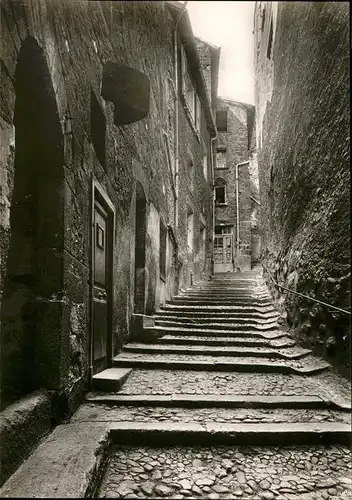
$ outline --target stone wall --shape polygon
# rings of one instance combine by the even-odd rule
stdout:
[[[112,2],[7,0],[1,3],[1,27],[3,46],[1,58],[2,80],[0,99],[1,152],[0,167],[2,212],[0,221],[2,317],[2,384],[4,405],[41,386],[61,394],[69,412],[76,405],[82,392],[88,387],[90,365],[89,352],[91,312],[90,299],[91,263],[92,179],[96,181],[109,199],[115,214],[112,262],[112,356],[130,336],[130,319],[134,309],[136,183],[142,187],[146,201],[146,237],[144,283],[145,291],[145,312],[152,314],[159,305],[178,291],[180,266],[180,285],[189,283],[189,269],[199,277],[201,266],[199,262],[199,220],[211,221],[210,185],[203,177],[202,158],[209,149],[209,135],[204,117],[200,141],[194,134],[180,108],[180,164],[179,223],[175,228],[175,208],[171,174],[164,132],[172,128],[174,116],[172,87],[166,84],[168,77],[174,78],[172,18],[164,2]],[[109,61],[119,62],[143,72],[150,79],[150,108],[146,119],[127,125],[115,125],[114,104],[103,99],[101,93],[103,67]],[[187,255],[183,209],[189,202],[195,209],[195,255]],[[159,270],[159,217],[169,229],[167,237],[166,276],[161,280]],[[193,194],[189,192],[184,166],[190,150],[196,165]],[[28,102],[32,114],[29,120],[22,114]],[[210,243],[207,238],[206,259],[210,260]],[[181,259],[174,256],[177,246]]]
[[[255,17],[256,80],[257,133],[263,241],[263,263],[279,283],[289,288],[327,303],[350,310],[350,234],[349,77],[349,6],[347,2],[310,2],[278,3],[277,13],[273,12],[274,34],[270,60],[268,56],[268,43],[271,2],[256,4]],[[281,293],[273,286],[272,291],[289,322],[301,336],[337,365],[343,373],[348,374],[350,362],[350,316],[289,293]],[[262,29],[263,8],[267,9]]]

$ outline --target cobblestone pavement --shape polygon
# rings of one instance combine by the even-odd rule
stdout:
[[[165,498],[177,499],[188,498],[268,500],[278,499],[307,500],[331,499],[348,500],[352,499],[351,467],[351,451],[342,446],[319,446],[273,447],[269,448],[257,447],[167,447],[161,448],[120,446],[112,448],[106,472],[103,478],[98,496],[102,498]]]
[[[351,423],[351,414],[331,410],[305,409],[285,409],[281,408],[275,409],[262,409],[236,408],[232,409],[220,408],[177,408],[124,406],[104,405],[86,404],[81,406],[72,421],[91,421],[95,420],[104,421],[154,422],[180,422],[187,423],[196,422],[201,423],[206,422],[229,423],[249,422],[254,423],[259,422],[264,423],[271,422],[276,423],[289,422],[340,422]]]
[[[120,392],[122,394],[150,394],[155,395],[160,394],[214,394],[227,395],[231,394],[244,395],[284,395],[288,396],[299,395],[315,395],[323,397],[329,397],[343,401],[350,398],[351,385],[348,381],[342,380],[333,373],[324,373],[314,376],[308,377],[292,374],[266,373],[213,372],[198,372],[183,370],[138,370],[133,370]]]

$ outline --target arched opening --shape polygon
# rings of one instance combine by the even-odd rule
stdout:
[[[217,178],[215,182],[215,203],[218,204],[225,204],[227,201],[226,185],[226,181],[222,178]]]
[[[143,314],[145,310],[145,267],[146,241],[146,199],[143,187],[141,183],[137,180],[136,185],[136,203],[135,226],[135,280],[134,303],[134,312],[138,314]]]
[[[44,369],[50,372],[50,356],[55,357],[56,351],[46,356],[50,350],[42,336],[52,335],[56,327],[52,309],[45,306],[48,299],[60,293],[62,285],[63,207],[63,140],[54,91],[43,52],[33,37],[28,37],[23,43],[19,53],[15,76],[15,88],[16,96],[14,120],[15,130],[15,166],[10,219],[11,232],[2,310],[1,366],[3,401],[8,402],[41,386],[50,388],[50,374],[47,378],[49,385],[45,383]]]

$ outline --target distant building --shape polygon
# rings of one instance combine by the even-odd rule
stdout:
[[[211,140],[217,134],[209,89],[214,89],[218,68],[212,68],[206,82],[201,70],[199,54],[188,16],[179,2],[92,2],[84,0],[52,2],[10,0],[1,4],[2,33],[0,116],[1,140],[0,170],[2,211],[0,218],[1,265],[1,403],[3,408],[37,389],[50,390],[43,396],[46,406],[38,425],[37,439],[50,423],[73,411],[85,390],[89,388],[92,376],[110,366],[113,357],[133,334],[135,325],[144,315],[152,315],[159,306],[182,288],[211,273],[213,204],[212,199],[213,160]],[[19,449],[2,469],[2,481],[11,472],[21,453]]]
[[[263,262],[272,291],[286,313],[289,323],[320,352],[337,361],[338,367],[350,376],[350,315],[284,291],[274,286],[268,272],[280,284],[292,290],[346,310],[350,310],[350,274],[351,270],[350,211],[350,97],[349,2],[256,2],[254,15],[256,135],[260,186]]]
[[[243,271],[251,269],[252,265],[259,260],[260,244],[258,221],[259,196],[258,187],[258,178],[255,149],[254,124],[254,106],[223,98],[218,98],[216,117],[218,136],[216,143],[216,163],[214,189],[215,205],[214,272],[231,272],[237,270]]]

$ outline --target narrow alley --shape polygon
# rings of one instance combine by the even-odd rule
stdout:
[[[211,2],[88,0],[1,0],[0,103],[0,303],[0,498],[65,498],[301,500],[352,500],[350,153],[349,2]]]

